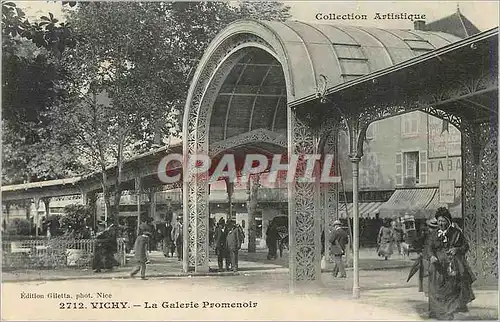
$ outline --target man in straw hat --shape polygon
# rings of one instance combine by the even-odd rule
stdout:
[[[334,228],[330,236],[331,249],[331,253],[334,257],[335,266],[333,270],[333,276],[336,278],[340,271],[340,278],[346,278],[346,274],[345,267],[342,257],[345,253],[346,245],[348,241],[348,237],[346,232],[342,228],[342,224],[340,220],[335,220],[333,224]]]

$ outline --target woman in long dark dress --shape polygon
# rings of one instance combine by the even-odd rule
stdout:
[[[465,255],[469,248],[467,241],[462,231],[458,228],[452,226],[451,215],[446,208],[439,208],[435,215],[438,222],[438,229],[437,233],[431,235],[431,239],[428,245],[428,253],[430,257],[429,278],[429,301],[430,317],[442,320],[452,320],[455,313],[468,311],[467,304],[475,299],[471,284],[475,281],[475,277],[465,259]]]

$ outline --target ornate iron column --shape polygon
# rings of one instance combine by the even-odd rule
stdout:
[[[45,197],[47,198],[42,198],[42,200],[44,204],[45,211],[45,215],[46,221],[48,221],[50,214],[50,202],[51,198],[49,197]]]
[[[290,160],[293,156],[298,156],[299,160],[293,181],[288,181],[289,236],[290,246],[289,264],[290,274],[290,291],[294,292],[297,281],[307,281],[320,280],[321,274],[321,238],[320,223],[321,219],[320,208],[320,189],[319,182],[305,182],[297,177],[304,173],[307,165],[300,161],[306,154],[317,154],[319,146],[319,133],[297,117],[295,113],[288,107],[288,152],[289,160],[288,173],[295,172],[294,166]]]
[[[359,187],[359,163],[363,154],[363,144],[366,133],[366,130],[369,124],[367,121],[360,120],[359,115],[351,115],[347,117],[347,121],[349,137],[349,155],[352,165],[353,184],[352,188],[353,198],[353,298],[360,298],[359,275],[359,203],[358,199]]]
[[[498,134],[497,121],[487,123],[473,124],[462,122],[462,153],[463,163],[462,205],[464,224],[464,231],[469,243],[468,261],[476,275],[480,283],[497,283],[498,273],[498,172],[498,155],[497,138]]]
[[[234,183],[232,182],[227,178],[225,180],[226,188],[228,199],[228,216],[227,221],[232,220],[233,212],[233,199],[234,187]]]
[[[136,231],[138,237],[140,233],[141,212],[141,197],[143,189],[142,181],[140,177],[137,176],[134,181],[135,193],[137,200],[137,206],[136,210],[137,216],[137,224]],[[119,205],[116,206],[119,207]]]
[[[351,157],[350,159],[352,163],[352,171],[353,181],[352,185],[353,201],[353,297],[358,299],[360,295],[359,292],[359,212],[358,195],[359,189],[358,185],[359,181],[358,174],[359,176],[359,167],[360,157]]]
[[[336,219],[338,219],[338,206],[339,194],[338,183],[322,183],[321,188],[321,210],[323,223],[322,227],[324,232],[325,243],[324,248],[326,262],[327,266],[334,261],[330,253],[331,245],[329,241],[331,233],[334,229],[333,224]],[[338,136],[339,126],[332,126],[326,134],[327,135],[323,149],[323,155],[333,155],[333,172],[337,177],[339,173],[338,154]]]
[[[183,124],[183,152],[186,158],[198,155],[209,156],[209,139],[210,119],[214,102],[224,81],[234,66],[247,52],[241,49],[242,44],[254,41],[259,42],[259,38],[248,35],[238,35],[221,44],[206,63],[203,69],[194,79],[187,102]],[[196,272],[205,272],[209,270],[209,204],[208,200],[209,190],[209,181],[208,172],[193,174],[188,172],[187,162],[184,162],[183,171],[185,177],[183,185],[183,193],[184,251],[183,271],[187,272],[190,267],[194,267]]]
[[[35,228],[36,230],[34,235],[38,237],[39,233],[38,231],[39,227],[39,216],[38,211],[40,199],[40,197],[35,197],[33,198],[35,209],[35,213],[34,217],[35,223]]]

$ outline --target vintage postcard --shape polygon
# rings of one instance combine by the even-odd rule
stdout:
[[[2,1],[2,227],[2,320],[84,320],[239,321],[248,320],[498,320],[498,40],[499,4],[495,1],[236,1]]]

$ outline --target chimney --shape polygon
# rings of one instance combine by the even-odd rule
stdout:
[[[425,20],[415,20],[414,23],[414,30],[418,30],[423,31],[425,30],[425,26],[426,24]]]

